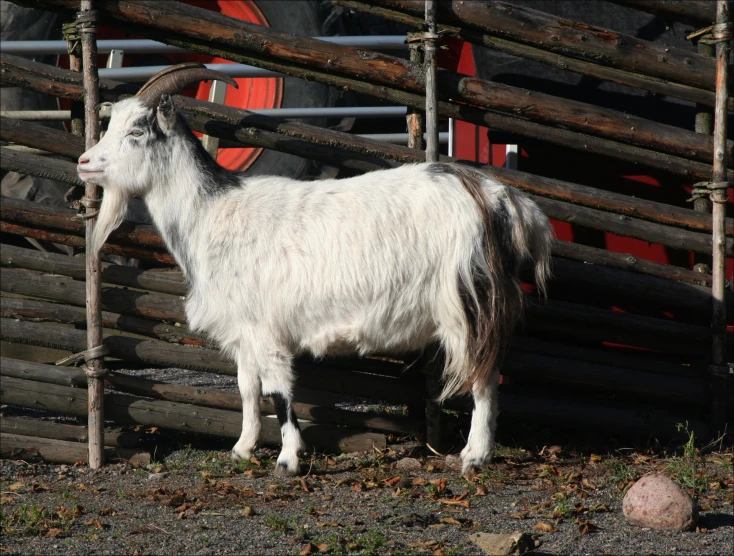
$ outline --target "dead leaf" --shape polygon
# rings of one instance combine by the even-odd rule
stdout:
[[[595,454],[591,454],[590,458],[590,462],[593,463],[597,463],[602,461],[602,456]]]
[[[600,503],[588,509],[589,514],[590,513],[595,512],[608,512],[610,511],[606,504],[604,503]]]
[[[99,513],[100,516],[114,516],[118,513],[112,508],[108,508],[101,510]]]
[[[242,517],[249,518],[256,514],[251,506],[245,506],[242,511],[241,513]]]
[[[331,521],[317,521],[317,526],[322,527],[342,527],[342,526],[339,522]]]
[[[298,480],[303,491],[307,492],[312,492],[312,489],[308,483],[303,477],[299,477],[299,479]]]
[[[394,486],[400,481],[400,478],[401,477],[397,476],[390,479],[385,480],[385,485],[389,487],[393,487]]]
[[[527,518],[527,513],[521,512],[515,512],[507,515],[508,518],[514,519],[523,520]]]
[[[62,529],[58,528],[51,528],[44,534],[44,538],[56,538],[60,535],[62,534]]]
[[[576,519],[579,526],[579,533],[582,535],[588,534],[599,530],[599,527],[593,523],[589,521],[582,520]]]
[[[427,483],[427,480],[423,478],[414,478],[411,482],[412,485],[415,486],[419,486],[423,485]]]
[[[581,482],[582,486],[590,490],[596,490],[597,487],[586,478],[583,478]]]
[[[462,497],[455,497],[451,499],[442,498],[437,500],[437,502],[448,505],[452,505],[459,506],[466,508],[470,508],[470,501],[462,499]]]
[[[22,488],[25,487],[25,484],[21,482],[16,482],[8,486],[8,489],[13,492]]]
[[[103,530],[104,526],[103,525],[99,519],[91,519],[87,521],[82,524],[88,527],[95,527],[98,529]]]
[[[50,489],[47,485],[39,484],[33,484],[31,488],[32,492],[40,492],[49,491]]]
[[[533,526],[534,531],[535,530],[540,531],[546,533],[553,533],[558,531],[558,529],[552,525],[546,522],[540,522]]]
[[[481,484],[477,484],[476,487],[475,495],[478,496],[486,496],[487,492],[485,486]]]
[[[462,522],[454,518],[450,517],[444,517],[439,520],[442,523],[450,524],[455,525],[461,526]]]
[[[249,459],[249,462],[259,467],[262,467],[262,462],[257,457],[253,456]]]

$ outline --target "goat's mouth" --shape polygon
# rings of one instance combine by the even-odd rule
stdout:
[[[104,174],[104,170],[86,169],[77,168],[77,172],[80,178],[90,177],[94,175]]]

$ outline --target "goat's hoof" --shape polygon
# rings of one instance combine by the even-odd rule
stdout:
[[[469,456],[465,457],[462,461],[462,476],[471,476],[473,471],[481,471],[488,466],[492,458],[491,454],[486,456],[476,457]]]
[[[275,476],[282,477],[290,477],[297,476],[299,471],[299,466],[297,465],[293,468],[289,467],[286,463],[282,462],[277,462],[275,468],[274,472]]]
[[[253,454],[253,449],[240,449],[236,444],[231,451],[231,459],[236,462],[249,460]]]

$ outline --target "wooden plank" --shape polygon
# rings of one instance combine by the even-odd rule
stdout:
[[[221,410],[159,400],[148,400],[124,394],[105,394],[105,409],[108,419],[125,424],[139,424],[188,432],[194,432],[239,439],[242,417],[240,412]],[[86,416],[87,390],[6,377],[0,386],[0,403],[79,416]],[[369,451],[375,448],[385,448],[386,444],[384,434],[361,432],[350,429],[304,422],[300,425],[304,441],[308,446],[335,452]],[[264,418],[262,422],[261,441],[267,445],[281,445],[280,427],[275,419]]]
[[[89,454],[86,446],[78,442],[74,442],[1,432],[0,437],[0,456],[13,459],[33,460],[40,459],[47,462],[65,464],[74,464],[81,461],[85,463],[89,462]],[[135,466],[143,466],[149,464],[151,460],[150,453],[124,448],[107,447],[103,451],[105,459],[109,462],[124,460]]]
[[[5,416],[0,422],[0,432],[28,436],[84,443],[88,442],[88,427],[37,419],[10,417]],[[133,448],[137,446],[141,438],[141,434],[134,431],[127,431],[107,428],[104,432],[104,447]],[[86,388],[86,376],[80,372],[84,384]],[[9,376],[3,372],[3,376]]]

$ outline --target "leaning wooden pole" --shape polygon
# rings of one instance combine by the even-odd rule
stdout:
[[[104,381],[102,377],[104,373],[103,362],[103,341],[101,307],[101,274],[99,253],[92,253],[87,249],[86,260],[87,350],[84,357],[88,383],[88,393],[89,466],[93,469],[99,469],[104,463]],[[81,0],[80,10],[76,17],[81,32],[83,67],[85,122],[85,145],[87,150],[93,147],[99,140],[99,121],[96,108],[99,103],[99,79],[97,65],[96,24],[96,12],[93,8],[93,0]],[[96,221],[96,215],[100,202],[100,189],[96,184],[87,183],[82,203],[86,208],[86,225],[85,236],[87,248],[92,244],[92,237]]]
[[[727,0],[717,0],[717,18],[712,33],[716,46],[716,103],[714,117],[714,154],[711,199],[713,203],[713,237],[712,288],[713,314],[712,318],[713,340],[713,362],[711,366],[712,382],[714,389],[714,412],[715,426],[721,432],[727,420],[727,391],[729,375],[726,363],[726,330],[725,279],[726,260],[725,247],[725,215],[728,198],[727,189],[728,185],[726,172],[727,154],[726,146],[727,130],[728,66],[732,33]]]
[[[438,37],[436,26],[436,0],[425,0],[425,13],[426,27],[424,37],[424,60],[426,71],[426,161],[431,162],[438,162],[439,158],[438,143],[438,124],[436,66],[436,44]]]

